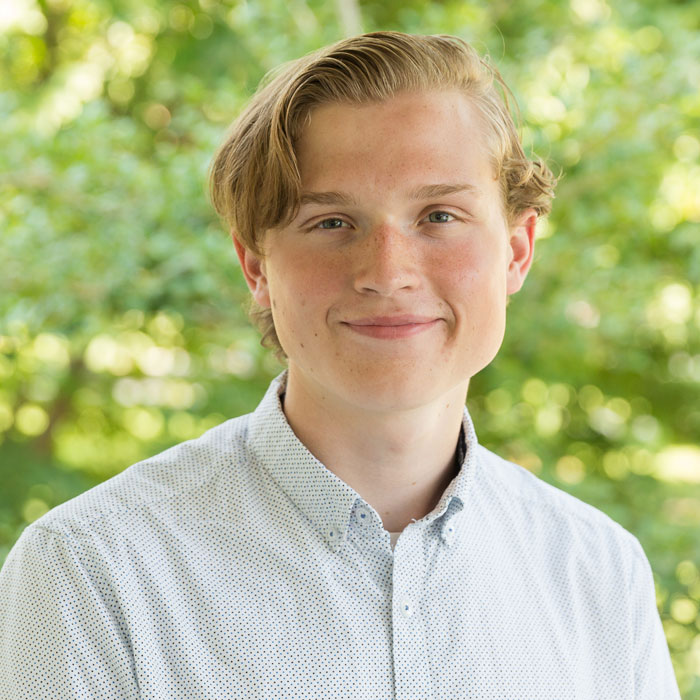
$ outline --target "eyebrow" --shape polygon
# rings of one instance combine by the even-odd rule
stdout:
[[[478,194],[478,188],[470,184],[462,183],[456,183],[452,184],[433,184],[420,186],[411,191],[409,194],[410,199],[421,200],[444,196],[458,192],[466,191]],[[336,191],[329,191],[325,192],[303,192],[300,198],[300,206],[308,204],[320,204],[324,205],[337,204],[349,206],[358,206],[357,200],[351,195],[347,193]]]

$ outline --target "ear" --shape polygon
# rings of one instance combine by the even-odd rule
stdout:
[[[232,234],[234,244],[246,282],[256,302],[261,306],[265,308],[270,308],[271,306],[268,283],[266,272],[264,259],[252,252],[244,246],[234,234]]]
[[[536,223],[538,217],[536,212],[533,208],[529,208],[520,214],[510,229],[509,242],[509,252],[510,258],[506,274],[507,282],[507,294],[511,295],[520,290],[523,284],[533,260]]]

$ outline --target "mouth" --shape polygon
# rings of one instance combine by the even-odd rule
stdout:
[[[396,339],[407,338],[430,330],[439,323],[440,318],[410,315],[399,315],[395,316],[388,316],[366,317],[340,323],[353,332],[361,335],[383,339]]]

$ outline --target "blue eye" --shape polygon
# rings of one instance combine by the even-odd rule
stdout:
[[[433,211],[428,216],[428,220],[432,223],[447,223],[455,218],[455,217],[448,213],[443,211]]]
[[[319,222],[316,226],[323,229],[334,229],[341,228],[345,223],[342,219],[336,218],[329,218]]]

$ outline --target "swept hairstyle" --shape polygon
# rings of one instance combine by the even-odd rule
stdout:
[[[266,76],[248,105],[236,120],[214,158],[210,170],[210,191],[213,205],[238,240],[250,251],[263,256],[262,240],[266,231],[288,224],[297,213],[301,191],[300,176],[295,147],[311,111],[317,106],[330,103],[360,104],[385,100],[400,92],[458,89],[472,101],[485,126],[494,175],[500,182],[505,218],[510,225],[521,212],[531,207],[541,216],[550,212],[556,179],[541,159],[529,159],[524,152],[510,109],[509,90],[497,69],[460,38],[447,35],[412,35],[396,32],[374,32],[345,39],[280,67]],[[275,349],[279,357],[284,357],[270,309],[260,307],[251,299],[249,314],[262,333],[261,344]]]

